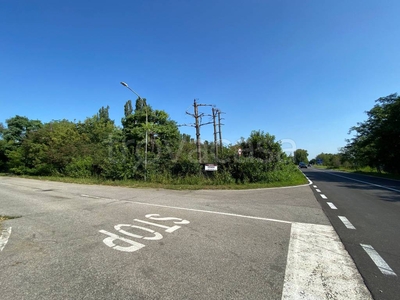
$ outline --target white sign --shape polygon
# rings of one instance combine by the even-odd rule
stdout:
[[[211,164],[206,164],[205,167],[205,171],[217,171],[217,167],[218,169],[217,165]]]
[[[123,235],[131,238],[147,240],[153,241],[162,239],[164,237],[160,233],[148,228],[140,226],[128,224],[119,224],[114,226],[114,229]],[[133,252],[139,250],[146,246],[143,244],[138,242],[116,234],[103,230],[99,230],[99,232],[107,235],[108,237],[103,240],[106,245],[113,249],[125,252]],[[191,223],[187,220],[173,217],[159,217],[159,214],[148,214],[144,216],[148,219],[158,221],[173,221],[174,226],[168,226],[152,222],[136,219],[132,220],[140,223],[154,226],[165,229],[165,232],[171,233],[182,227],[180,225],[185,225]],[[148,235],[150,232],[151,236],[144,236],[137,234],[137,230],[144,231]],[[124,242],[127,246],[119,246],[113,242],[118,240]],[[136,234],[126,230],[135,230]]]

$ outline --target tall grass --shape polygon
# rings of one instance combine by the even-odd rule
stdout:
[[[236,181],[228,171],[220,170],[215,172],[199,173],[196,175],[174,176],[169,172],[164,172],[148,174],[146,181],[141,180],[127,179],[115,180],[105,179],[99,176],[95,177],[87,177],[81,178],[62,176],[33,176],[23,175],[19,177],[63,182],[83,184],[94,184],[118,186],[132,187],[153,188],[180,189],[246,189],[259,188],[276,187],[300,185],[308,182],[300,170],[292,164],[280,166],[277,170],[267,172],[264,176],[263,182],[250,182],[250,180],[245,178],[244,181]]]

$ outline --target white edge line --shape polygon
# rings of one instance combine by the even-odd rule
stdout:
[[[331,209],[337,209],[337,207],[331,202],[327,202],[327,203]]]
[[[0,251],[3,251],[4,248],[7,243],[10,236],[11,235],[12,227],[7,228],[9,229],[3,230],[2,229],[2,233],[0,237]]]
[[[389,266],[384,260],[378,253],[371,245],[361,244],[360,244],[362,247],[370,257],[379,269],[384,275],[397,276],[397,275]]]
[[[356,229],[352,224],[346,217],[342,216],[338,216],[338,217],[348,229]]]
[[[321,193],[321,190],[317,189],[315,190],[319,193]]]
[[[367,184],[370,185],[385,189],[397,192],[400,192],[400,190],[399,190],[392,188],[376,184],[360,180],[355,179],[348,177],[335,174],[331,172],[325,172],[331,175],[348,179],[354,181]]]
[[[326,199],[328,199],[324,194],[320,194],[321,198]]]
[[[143,205],[154,206],[159,207],[176,209],[180,210],[191,211],[207,213],[214,214],[229,216],[252,219],[258,220],[269,221],[288,224],[292,224],[293,222],[282,220],[267,218],[243,215],[230,213],[221,212],[204,210],[187,208],[182,207],[178,207],[163,205],[147,203],[139,202],[128,202]]]

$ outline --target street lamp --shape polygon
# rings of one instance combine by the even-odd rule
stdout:
[[[147,104],[143,101],[143,102],[146,107],[145,111],[146,115],[146,122],[145,139],[145,182],[147,179],[147,150],[148,136],[147,127],[148,123],[148,119]],[[131,91],[136,95],[137,95],[140,100],[143,100],[143,99],[141,96],[128,86],[128,84],[124,82],[120,82],[120,83]]]

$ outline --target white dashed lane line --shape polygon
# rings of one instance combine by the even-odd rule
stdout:
[[[361,244],[360,244],[362,247],[370,257],[372,260],[383,274],[386,275],[393,276],[397,276],[397,275],[389,266],[384,260],[378,253],[371,245]]]
[[[327,202],[327,203],[331,209],[337,209],[337,207],[331,202]]]
[[[339,218],[348,229],[356,229],[352,224],[346,217],[342,216],[338,216]]]
[[[361,246],[369,256],[382,273],[382,274],[390,276],[398,276],[390,267],[385,261],[371,245],[361,244]],[[337,216],[348,229],[356,230],[355,226],[344,216]],[[378,185],[358,180],[352,179],[344,176],[334,175],[336,176],[345,178],[359,182],[365,183],[376,186],[384,188],[398,192],[398,190],[393,189]],[[316,192],[320,193],[321,198],[328,199],[328,197],[323,194],[320,189],[318,189],[316,185],[312,185]],[[331,209],[337,210],[337,207],[331,202],[326,202]]]
[[[2,251],[7,243],[9,238],[10,237],[12,228],[10,226],[8,229],[4,230],[2,230],[0,238],[0,251]]]

